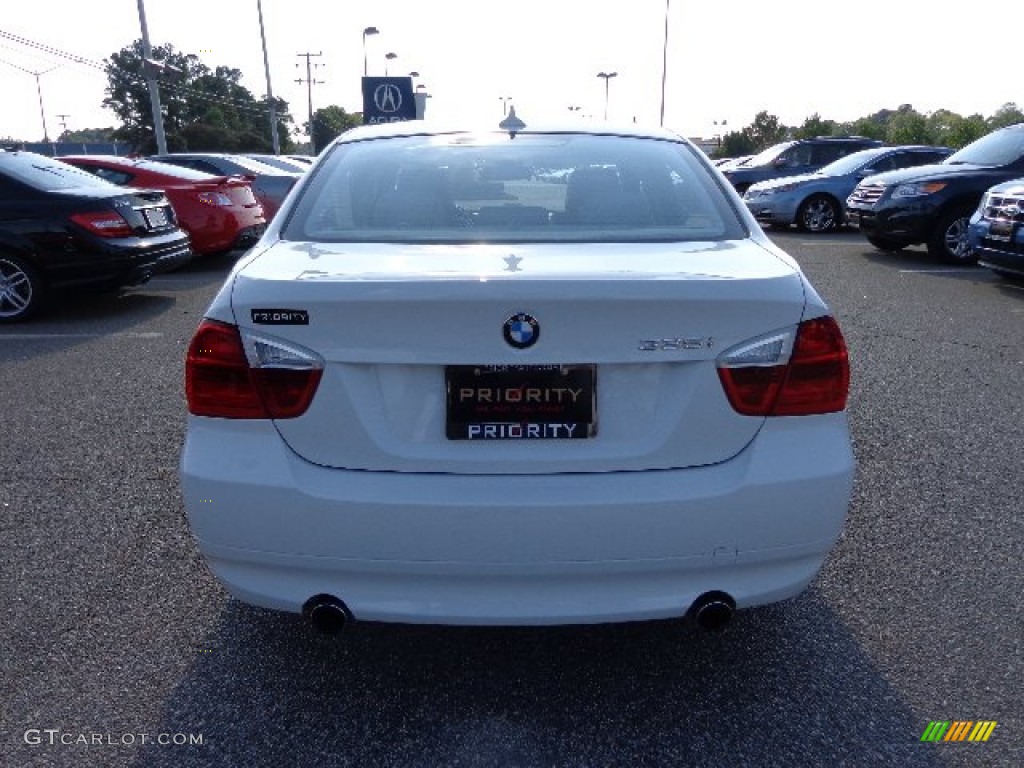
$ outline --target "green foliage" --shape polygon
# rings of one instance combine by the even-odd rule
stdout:
[[[1024,122],[1024,115],[1015,103],[1009,102],[1001,106],[991,118],[987,122],[989,131],[1019,123]]]
[[[745,131],[736,131],[725,134],[722,138],[719,149],[714,153],[716,157],[738,157],[753,154],[755,150],[753,141]]]
[[[206,150],[268,152],[272,150],[268,100],[257,101],[249,90],[240,84],[241,70],[220,66],[211,71],[196,55],[179,52],[171,45],[153,47],[153,59],[164,65],[157,77],[164,116],[164,127],[169,150]],[[114,133],[114,138],[131,142],[139,151],[150,152],[156,149],[150,97],[145,77],[141,39],[110,56],[104,64],[108,81],[104,103],[123,123]],[[274,105],[278,115],[278,130],[282,152],[291,152],[294,145],[289,134],[289,124],[293,122],[286,102],[275,98]]]
[[[116,141],[113,137],[115,130],[112,126],[107,128],[94,128],[80,129],[73,131],[65,131],[58,137],[58,141],[62,142],[77,143],[108,143]]]
[[[758,151],[788,138],[805,138],[828,135],[857,135],[880,140],[892,145],[903,144],[919,144],[943,146],[959,149],[992,131],[1005,126],[1024,122],[1024,113],[1013,101],[1005,104],[989,118],[976,114],[965,117],[945,109],[926,114],[916,111],[911,104],[902,104],[896,110],[883,109],[849,123],[838,124],[834,121],[823,119],[816,113],[807,118],[800,127],[790,130],[780,124],[778,118],[763,111],[756,115],[753,123],[740,131],[725,135],[716,156],[733,157]]]
[[[785,140],[788,135],[788,130],[785,126],[781,125],[777,116],[768,114],[767,111],[761,111],[756,115],[752,124],[743,129],[752,143],[756,152]]]
[[[887,126],[886,137],[887,143],[894,145],[932,144],[933,143],[928,127],[927,119],[919,113],[911,109],[909,110],[901,110],[891,117]]]
[[[807,138],[813,138],[821,136],[839,135],[838,124],[832,120],[822,120],[819,114],[816,113],[805,119],[804,123],[792,132],[792,138],[796,139]]]
[[[358,113],[348,113],[341,106],[331,105],[326,107],[316,110],[313,116],[313,127],[312,134],[313,142],[317,152],[322,151],[332,140],[345,131],[362,124],[362,115]],[[309,123],[304,126],[307,133],[309,133]]]
[[[941,109],[927,116],[928,132],[935,145],[960,148],[985,135],[988,131],[985,120],[981,115],[976,114],[965,118],[948,110]]]

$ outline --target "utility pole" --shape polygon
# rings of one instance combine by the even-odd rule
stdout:
[[[167,146],[160,103],[159,90],[154,74],[152,54],[145,14],[144,0],[138,0],[138,9],[141,28],[143,48],[144,70],[149,92],[154,125],[158,154],[167,154]]]
[[[35,77],[37,85],[37,91],[44,136],[43,142],[50,143],[46,121],[40,80],[41,76],[57,69],[61,64],[44,71],[32,71],[6,61],[3,62],[6,64]]]
[[[312,95],[312,86],[315,84],[323,84],[324,81],[314,80],[312,75],[313,67],[323,65],[310,63],[312,58],[322,56],[322,52],[314,53],[307,52],[295,54],[299,57],[306,59],[306,79],[296,79],[295,82],[299,84],[307,83],[308,101],[308,119],[310,144],[311,154],[315,156],[317,153],[314,137]]]

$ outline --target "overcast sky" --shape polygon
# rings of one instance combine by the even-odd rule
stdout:
[[[298,52],[322,53],[313,91],[314,108],[337,103],[349,111],[361,111],[359,82],[363,69],[363,28],[375,25],[381,33],[365,40],[370,75],[384,75],[387,52],[398,54],[387,66],[391,75],[418,71],[429,94],[428,117],[501,120],[503,96],[510,96],[523,120],[567,117],[569,106],[581,106],[579,114],[603,118],[606,91],[598,71],[619,73],[610,83],[609,118],[655,124],[659,121],[666,0],[431,0],[262,0],[274,94],[287,100],[298,124],[306,121],[307,93],[294,79],[306,76]],[[908,102],[923,113],[945,108],[964,114],[990,115],[1008,101],[1024,106],[1024,85],[1016,73],[1014,39],[1024,27],[1024,0],[1009,0],[980,14],[952,17],[953,0],[861,0],[847,5],[811,0],[670,0],[665,126],[688,136],[712,136],[723,119],[729,131],[744,127],[763,109],[793,126],[813,114],[842,121]],[[9,65],[44,74],[39,77],[50,137],[57,137],[64,122],[72,129],[115,125],[114,115],[101,107],[106,81],[102,71],[0,37],[0,135],[37,141],[43,132],[35,77]],[[259,99],[266,91],[256,0],[145,0],[151,43],[170,43],[183,52],[197,54],[208,66],[227,65],[243,71],[243,82]],[[4,0],[0,31],[99,62],[140,36],[138,0]]]

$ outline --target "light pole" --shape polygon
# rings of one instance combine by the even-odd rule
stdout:
[[[619,74],[616,72],[607,73],[605,72],[599,72],[597,76],[604,79],[605,83],[605,96],[604,119],[608,120],[609,86],[610,79],[615,77]]]
[[[158,153],[167,154],[167,146],[160,101],[158,85],[153,74],[152,53],[145,13],[144,0],[138,0],[138,10],[142,37],[144,64],[144,69],[149,93],[154,125],[154,130]]]
[[[364,29],[362,35],[363,50],[364,56],[364,77],[368,76],[368,67],[366,43],[367,36],[377,35],[380,34],[378,29],[374,26],[369,26]]]
[[[507,116],[508,110],[508,104],[512,98],[511,96],[500,96],[498,100],[502,101],[503,107],[503,115]]]
[[[721,147],[722,138],[722,134],[727,126],[727,120],[724,119],[720,121],[713,121],[713,125],[715,126],[715,136],[718,147]]]
[[[394,60],[398,58],[397,54],[393,52],[390,52],[385,55],[385,77],[389,76],[388,75],[388,62]]]
[[[43,142],[49,143],[50,139],[48,135],[48,130],[46,122],[40,80],[41,76],[57,69],[60,65],[56,66],[44,71],[34,71],[12,64],[9,62],[4,62],[11,66],[35,77],[37,85],[37,89],[40,111],[44,134]]]
[[[664,126],[665,104],[665,98],[667,71],[667,57],[669,24],[669,12],[670,0],[666,0],[663,51],[663,66],[661,86],[660,126]]]
[[[271,84],[268,55],[262,9],[261,0],[257,0],[257,6],[263,54],[270,124],[273,151],[275,155],[280,155],[280,145],[275,104]]]

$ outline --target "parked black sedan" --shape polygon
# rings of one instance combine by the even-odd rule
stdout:
[[[47,295],[69,289],[114,289],[144,283],[153,275],[181,266],[193,256],[188,235],[177,226],[175,214],[166,196],[160,191],[128,190],[59,161],[34,153],[0,151],[0,323],[24,320],[36,312]]]

